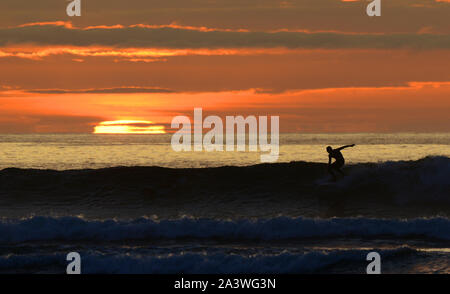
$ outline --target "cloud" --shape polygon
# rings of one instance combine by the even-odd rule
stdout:
[[[35,24],[26,26],[0,29],[0,46],[9,46],[23,44],[36,44],[42,46],[75,46],[79,47],[96,46],[102,46],[120,48],[146,48],[195,49],[204,48],[208,49],[229,48],[277,48],[281,47],[292,49],[346,49],[350,48],[367,49],[395,49],[399,48],[422,49],[450,49],[450,35],[436,34],[353,34],[334,32],[311,32],[289,31],[263,32],[208,30],[198,30],[190,28],[176,27],[160,27],[136,25],[132,26],[98,27],[86,29],[70,27],[64,24]]]
[[[104,117],[90,116],[58,115],[32,114],[8,112],[1,111],[2,116],[0,120],[0,132],[3,133],[90,133],[96,124],[104,120]]]
[[[450,24],[447,20],[450,12],[450,6],[448,2],[438,2],[434,0],[407,0],[383,1],[383,16],[378,19],[369,19],[365,11],[368,0],[361,0],[353,2],[343,2],[339,0],[186,0],[133,0],[129,1],[117,0],[108,0],[82,1],[82,16],[74,18],[66,17],[65,11],[68,1],[58,0],[41,0],[37,1],[21,0],[0,0],[0,26],[14,26],[29,22],[52,22],[64,20],[71,20],[76,24],[80,24],[92,26],[109,26],[118,24],[127,25],[138,23],[166,24],[175,21],[180,24],[192,26],[201,26],[223,28],[242,28],[251,30],[296,29],[323,30],[336,30],[350,32],[416,32],[422,27],[435,27],[439,32],[450,33]]]
[[[132,87],[119,87],[117,88],[110,88],[88,89],[38,89],[24,90],[28,93],[39,94],[129,94],[150,93],[172,93],[176,92],[168,89],[158,88]]]
[[[193,108],[200,106],[204,109],[204,116],[215,115],[222,117],[226,115],[280,115],[282,131],[334,132],[339,131],[351,132],[392,131],[449,131],[450,121],[448,114],[450,110],[450,82],[411,82],[402,87],[359,87],[317,89],[265,94],[250,91],[192,94],[181,93],[177,94],[159,95],[153,99],[139,95],[123,95],[114,99],[106,97],[97,97],[93,99],[87,95],[79,95],[73,99],[62,99],[57,95],[7,99],[0,107],[0,129],[4,132],[90,132],[101,122],[116,120],[147,120],[166,127],[175,115],[192,115]],[[130,122],[130,126],[141,127],[143,125]],[[52,115],[48,115],[51,109],[57,112]],[[77,116],[73,114],[76,109]]]

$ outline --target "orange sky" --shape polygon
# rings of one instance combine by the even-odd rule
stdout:
[[[258,6],[249,0],[235,1],[131,1],[126,5],[121,2],[100,0],[84,8],[82,17],[69,18],[57,0],[42,0],[39,7],[20,8],[20,0],[4,0],[0,5],[0,133],[70,132],[92,132],[101,122],[119,120],[146,121],[156,125],[167,126],[175,115],[192,115],[193,107],[203,107],[206,115],[279,115],[281,132],[396,132],[401,131],[450,132],[450,3],[430,0],[401,0],[383,5],[383,16],[375,19],[365,16],[365,1],[344,2],[337,0],[260,1]]]

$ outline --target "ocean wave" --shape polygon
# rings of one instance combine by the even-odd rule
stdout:
[[[0,221],[0,243],[7,244],[30,241],[59,240],[73,241],[78,240],[100,241],[133,240],[176,239],[182,238],[236,240],[278,240],[312,238],[339,238],[346,237],[369,238],[380,236],[387,238],[397,238],[420,237],[429,239],[450,240],[450,220],[446,218],[423,218],[403,220],[359,218],[343,218],[321,219],[295,218],[281,217],[269,219],[245,220],[223,220],[184,218],[173,220],[155,220],[147,218],[141,218],[127,221],[111,220],[88,220],[78,217],[62,217],[58,218],[46,217],[32,217],[27,219],[13,220],[4,219]]]
[[[450,182],[448,178],[450,171],[450,157],[428,157],[415,161],[404,161],[377,163],[364,163],[347,166],[345,170],[348,175],[334,184],[328,184],[329,177],[326,164],[305,162],[262,164],[253,166],[188,169],[175,169],[156,167],[120,167],[92,170],[75,170],[57,171],[8,168],[0,171],[0,199],[4,206],[35,201],[42,203],[66,202],[72,205],[90,202],[100,205],[126,205],[137,204],[142,205],[151,200],[184,200],[193,199],[210,203],[230,203],[229,198],[237,197],[240,199],[264,197],[261,201],[271,200],[282,201],[294,197],[327,197],[331,195],[335,198],[374,203],[381,202],[395,205],[418,204],[427,204],[437,206],[445,210],[450,201]]]
[[[428,157],[417,161],[405,161],[355,165],[350,171],[350,176],[344,178],[336,184],[337,188],[346,192],[357,195],[376,192],[379,198],[393,196],[392,199],[397,204],[419,203],[424,204],[450,204],[450,182],[447,177],[450,173],[450,158],[444,157]]]
[[[278,273],[318,273],[335,270],[341,271],[345,270],[353,272],[365,273],[367,263],[366,256],[372,250],[355,250],[323,250],[296,254],[286,253],[268,255],[264,254],[256,254],[248,256],[234,254],[214,253],[210,254],[204,253],[191,253],[173,254],[158,256],[145,256],[137,254],[112,254],[85,252],[80,252],[82,263],[82,273],[89,274],[172,274],[176,273],[195,274],[206,274],[210,273],[223,274],[257,273],[261,274]],[[0,256],[0,271],[7,272],[20,270],[30,272],[37,272],[50,269],[57,272],[64,272],[67,263],[64,254],[41,254],[39,255],[16,255]],[[382,257],[384,262],[396,258],[408,258],[412,255],[427,255],[408,247],[401,247],[396,249],[376,250]]]

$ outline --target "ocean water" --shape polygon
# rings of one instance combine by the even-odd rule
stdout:
[[[64,273],[67,265],[66,254],[76,250],[82,257],[82,273],[366,273],[366,255],[373,250],[381,254],[382,273],[450,273],[450,134],[281,134],[280,157],[278,163],[260,164],[258,153],[242,152],[172,152],[170,145],[170,136],[120,135],[0,135],[0,273]],[[327,159],[326,145],[339,146],[351,143],[358,145],[343,151],[347,164],[344,169],[346,176],[330,184],[326,167]]]
[[[10,167],[63,170],[72,169],[102,168],[120,166],[156,166],[178,168],[195,168],[225,166],[244,166],[260,163],[260,152],[173,152],[170,143],[172,135],[115,135],[93,134],[31,134],[29,135],[0,135],[0,169]],[[327,162],[326,146],[330,145],[334,147],[354,143],[359,146],[344,151],[347,163],[380,162],[402,160],[416,160],[429,156],[443,156],[450,157],[450,133],[396,133],[392,134],[280,134],[280,150],[278,162],[302,161],[315,162]]]

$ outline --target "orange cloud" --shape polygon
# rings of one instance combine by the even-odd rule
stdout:
[[[283,48],[274,48],[270,49],[256,48],[224,49],[184,49],[140,48],[131,48],[121,49],[110,47],[37,47],[26,46],[22,47],[11,47],[0,49],[0,57],[13,57],[36,60],[55,55],[71,55],[83,57],[119,57],[136,61],[156,61],[165,57],[194,55],[201,56],[213,56],[236,55],[244,56],[247,55],[280,55],[297,51]]]
[[[411,82],[406,86],[401,87],[361,88],[335,88],[295,91],[275,94],[261,93],[256,90],[211,93],[133,94],[67,94],[63,95],[28,94],[15,90],[20,95],[1,98],[2,108],[0,114],[3,120],[15,121],[23,127],[22,117],[57,117],[52,126],[47,118],[45,130],[49,131],[53,128],[59,131],[65,128],[68,133],[74,127],[73,123],[64,127],[64,117],[96,117],[99,112],[103,118],[91,123],[89,132],[94,131],[95,126],[102,126],[101,121],[152,121],[152,126],[163,126],[170,123],[172,118],[177,115],[192,115],[193,107],[203,107],[205,116],[213,114],[221,116],[232,115],[279,115],[281,132],[375,132],[410,131],[450,131],[450,99],[450,82]],[[29,130],[41,125],[39,121],[29,121]],[[124,126],[114,123],[117,127],[112,131],[124,131]],[[146,131],[163,131],[162,127]],[[129,122],[128,127],[137,127]],[[139,132],[145,129],[134,129]]]

